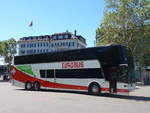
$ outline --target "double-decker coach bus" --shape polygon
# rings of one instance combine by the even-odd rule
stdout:
[[[78,91],[87,91],[91,93],[96,95],[100,93],[128,94],[132,89],[136,88],[135,87],[134,82],[134,78],[135,77],[131,76],[134,70],[133,62],[130,50],[124,46],[120,45],[113,45],[109,46],[105,46],[89,48],[70,50],[56,52],[52,52],[40,54],[17,56],[14,57],[14,64],[12,67],[12,83],[13,85],[22,87],[28,90],[34,89],[35,90],[39,90],[43,88],[48,89],[58,89]]]

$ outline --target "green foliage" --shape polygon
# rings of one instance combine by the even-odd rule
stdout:
[[[149,50],[150,48],[150,24],[150,1],[148,0],[106,0],[106,4],[107,3],[103,21],[102,22],[99,28],[97,28],[96,33],[96,35],[97,45],[116,44],[121,44],[125,45],[131,49],[135,57],[137,57],[140,62],[141,65],[144,65],[144,57],[145,53],[150,52]]]
[[[0,55],[2,55],[4,51],[4,43],[2,42],[0,42]]]
[[[13,38],[8,39],[10,40],[1,41],[0,44],[0,54],[5,57],[5,62],[8,63],[9,68],[10,66],[11,65],[13,56],[16,54],[16,50],[17,44],[16,40]]]
[[[12,58],[16,53],[16,40],[13,38],[10,39],[6,41],[4,41],[5,48],[4,52],[5,60],[6,63],[11,64]]]

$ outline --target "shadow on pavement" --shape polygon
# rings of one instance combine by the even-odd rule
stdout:
[[[100,97],[114,98],[119,99],[131,100],[138,101],[150,101],[150,97],[140,96],[135,96],[131,95],[127,96],[121,95],[105,94],[97,95],[91,95],[87,92],[83,92],[73,91],[68,91],[54,90],[49,90],[43,89],[39,91],[29,90],[21,89],[17,89],[15,90],[23,91],[38,92],[49,92],[64,93],[70,93],[77,94],[86,95]]]
[[[132,96],[128,95],[130,96],[118,95],[104,94],[103,97],[115,98],[120,99],[132,100],[139,101],[150,101],[150,97],[140,96],[136,96],[130,95]]]

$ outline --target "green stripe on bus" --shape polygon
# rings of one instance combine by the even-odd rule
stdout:
[[[32,67],[29,65],[25,65],[23,66],[17,66],[17,68],[24,72],[33,76],[35,75],[32,70]]]

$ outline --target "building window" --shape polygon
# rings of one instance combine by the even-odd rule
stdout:
[[[33,50],[30,50],[30,54],[34,53],[33,52]]]
[[[65,46],[65,42],[63,42],[63,46]]]
[[[53,39],[57,39],[57,36],[53,36]]]
[[[72,42],[72,46],[76,45],[74,44],[76,43]]]
[[[29,44],[27,44],[27,47],[29,47]]]
[[[57,48],[59,45],[59,43],[57,43]]]
[[[25,50],[21,50],[20,52],[21,54],[25,54]]]
[[[43,44],[44,48],[46,45],[47,44],[43,43],[44,45]]]
[[[48,46],[48,41],[46,44],[47,48]]]
[[[62,46],[62,42],[60,42],[60,46]]]
[[[30,44],[30,49],[32,46],[32,44]]]
[[[21,49],[22,48],[22,44],[20,44]]]
[[[27,54],[29,54],[29,50],[27,50]]]
[[[34,50],[34,53],[36,53],[36,50]]]
[[[20,48],[25,48],[26,45],[24,44],[19,45],[22,47]]]
[[[64,38],[67,39],[68,39],[68,35],[65,35]]]
[[[68,46],[68,42],[66,42],[66,46]]]
[[[51,47],[54,47],[54,44],[52,42]]]
[[[41,48],[40,53],[42,53],[42,49]]]
[[[68,46],[70,47],[71,46],[71,42],[68,42]]]
[[[59,39],[63,39],[63,36],[62,35],[57,38]]]

